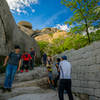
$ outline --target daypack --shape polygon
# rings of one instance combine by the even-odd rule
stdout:
[[[22,58],[24,61],[30,61],[28,60],[32,59],[30,54],[24,54],[23,53]]]

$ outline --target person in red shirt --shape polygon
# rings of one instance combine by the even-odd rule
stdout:
[[[24,51],[24,53],[21,57],[21,58],[23,61],[23,63],[21,71],[22,72],[23,72],[25,68],[26,72],[28,72],[29,64],[29,63],[32,58],[30,54],[28,52]]]

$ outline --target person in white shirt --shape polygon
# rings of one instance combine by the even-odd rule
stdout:
[[[71,89],[71,70],[72,66],[71,66],[70,62],[67,61],[67,56],[65,56],[61,57],[62,62],[61,60],[59,67],[60,71],[60,80],[58,92],[59,98],[59,100],[64,100],[64,96],[63,93],[64,95],[64,90],[66,90],[68,94],[69,100],[73,100],[73,97]]]

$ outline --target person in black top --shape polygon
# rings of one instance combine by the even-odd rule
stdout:
[[[20,48],[19,46],[15,46],[15,49],[13,53],[12,51],[9,55],[9,56],[6,57],[4,63],[3,67],[4,65],[5,67],[8,61],[8,64],[6,68],[6,74],[5,81],[4,85],[3,92],[6,92],[8,90],[10,93],[11,91],[12,85],[16,71],[18,70],[19,72],[21,65],[21,61]]]
[[[47,54],[45,52],[42,57],[42,61],[45,66],[46,66],[47,62]]]
[[[61,58],[57,58],[55,66],[56,66],[57,70],[58,74],[57,72],[57,77],[55,79],[55,87],[57,87],[57,81],[58,81],[60,76],[60,72],[59,65],[61,60],[59,59]]]
[[[53,60],[51,56],[48,56],[47,58],[47,62],[50,66],[51,64],[52,66]]]
[[[35,60],[36,54],[33,48],[30,48],[30,54],[32,58],[32,60],[30,62],[31,68],[34,69]]]

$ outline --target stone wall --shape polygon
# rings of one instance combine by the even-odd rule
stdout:
[[[17,26],[12,15],[10,11],[7,3],[6,0],[0,0],[0,55],[6,55],[11,51],[15,44],[20,45],[23,51],[25,48],[25,50],[28,49],[29,51],[29,48],[34,47],[34,48],[36,52],[38,57],[40,57],[40,52],[39,47],[34,39],[30,37],[20,30]]]
[[[63,55],[67,55],[68,56],[68,60],[71,62],[72,66],[72,83],[73,81],[72,85],[73,85],[72,89],[74,93],[79,94],[83,94],[88,96],[88,100],[100,100],[100,42],[94,42],[94,43],[84,48],[78,49],[80,50],[75,50],[67,51],[60,55],[59,56],[59,57]]]

